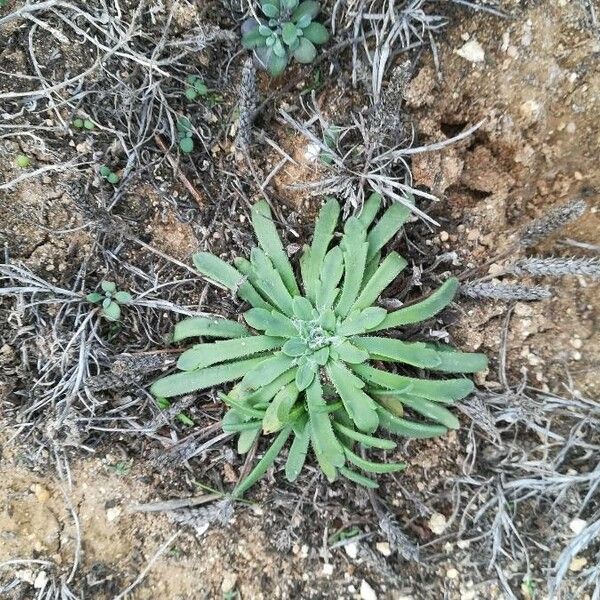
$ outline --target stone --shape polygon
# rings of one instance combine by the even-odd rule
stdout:
[[[360,594],[361,600],[377,600],[377,596],[374,590],[366,580],[362,580],[360,587]]]
[[[485,58],[485,53],[483,48],[479,42],[475,39],[471,39],[465,43],[462,47],[454,51],[461,57],[470,62],[475,63],[484,62]]]
[[[575,518],[569,523],[569,527],[573,533],[577,535],[581,533],[586,527],[588,523],[584,520],[579,518]]]
[[[430,518],[428,522],[428,525],[432,532],[437,535],[441,535],[445,530],[447,526],[447,522],[446,518],[443,514],[435,512]]]

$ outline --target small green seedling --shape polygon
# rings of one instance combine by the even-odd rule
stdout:
[[[302,64],[312,63],[317,53],[316,46],[326,43],[329,38],[329,33],[323,25],[312,20],[319,14],[321,7],[319,2],[309,0],[299,3],[299,0],[260,0],[261,10],[265,18],[250,18],[242,24],[243,44],[246,48],[254,50],[256,57],[271,76],[276,77],[282,73],[292,57]]]
[[[118,462],[113,465],[109,465],[117,476],[124,476],[128,474],[131,468],[132,467],[128,464],[124,462]]]
[[[107,180],[111,184],[115,185],[120,182],[120,177],[107,166],[106,165],[102,165],[98,173]]]
[[[86,300],[96,304],[101,303],[102,306],[101,313],[108,321],[114,322],[119,321],[121,314],[121,305],[132,304],[132,296],[127,292],[117,290],[115,282],[106,281],[102,281],[101,286],[102,292],[92,292],[86,296]]]
[[[176,419],[184,425],[189,426],[194,426],[194,421],[188,416],[184,412],[176,414]],[[161,397],[155,398],[157,406],[162,410],[165,410],[171,407],[171,402],[167,398]]]
[[[323,142],[328,148],[335,149],[339,140],[341,132],[341,128],[335,125],[330,125],[325,131],[323,135]],[[323,151],[319,154],[319,158],[324,164],[331,165],[333,161],[332,155]]]
[[[16,163],[19,168],[28,168],[31,164],[31,160],[27,155],[23,154],[19,154],[16,158]]]
[[[177,119],[176,125],[179,142],[179,147],[182,153],[188,154],[192,152],[194,148],[193,138],[192,140],[193,130],[192,125],[187,117],[181,117]]]
[[[4,8],[7,4],[7,1],[9,0],[0,0],[0,8]]]
[[[73,120],[73,125],[75,128],[80,129],[92,130],[96,127],[95,126],[94,122],[88,119],[85,119],[77,118]]]
[[[186,79],[186,83],[185,94],[186,98],[190,101],[196,100],[199,96],[204,97],[208,95],[208,89],[203,80],[199,77],[195,75],[188,75]]]

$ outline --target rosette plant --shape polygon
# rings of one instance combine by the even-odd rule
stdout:
[[[330,482],[339,475],[369,487],[377,487],[375,480],[359,472],[386,473],[404,469],[404,463],[368,461],[356,447],[393,450],[395,442],[379,436],[379,430],[411,438],[437,437],[458,426],[458,420],[446,407],[473,391],[473,381],[464,377],[433,380],[415,376],[414,369],[452,373],[471,373],[486,368],[486,355],[459,352],[439,344],[399,340],[398,328],[434,317],[453,299],[459,283],[452,277],[424,301],[389,312],[375,304],[380,295],[408,264],[397,252],[391,252],[381,261],[382,248],[394,237],[410,214],[409,207],[393,203],[376,222],[381,196],[372,194],[358,217],[349,217],[339,238],[335,233],[340,211],[338,202],[330,198],[319,213],[311,245],[305,247],[299,263],[302,289],[275,229],[268,205],[263,200],[252,207],[252,220],[259,246],[251,250],[250,259],[236,258],[233,267],[212,254],[201,252],[193,256],[196,268],[209,279],[229,289],[252,306],[244,315],[245,324],[221,318],[186,318],[175,326],[174,342],[196,337],[225,339],[195,345],[180,354],[177,365],[179,371],[154,382],[151,391],[158,398],[187,394],[241,379],[229,392],[219,395],[229,408],[223,420],[223,430],[238,434],[238,452],[247,453],[258,436],[276,434],[269,448],[250,474],[237,487],[233,494],[240,496],[266,472],[291,436],[292,441],[284,471],[291,482],[299,475],[310,449]],[[399,365],[398,373],[382,369],[387,362]],[[387,330],[392,336],[375,335]]]
[[[330,36],[323,25],[313,20],[321,10],[320,3],[312,0],[305,0],[299,4],[299,0],[262,0],[260,6],[263,16],[246,20],[242,26],[243,44],[246,48],[254,50],[256,57],[271,76],[276,77],[283,72],[292,56],[300,63],[311,63],[316,56],[316,46],[326,43]]]

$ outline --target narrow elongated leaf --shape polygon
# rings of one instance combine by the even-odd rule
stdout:
[[[350,313],[346,319],[341,323],[337,330],[338,335],[347,336],[358,335],[372,329],[385,318],[386,313],[385,309],[378,307],[369,307],[360,311],[356,310]]]
[[[263,299],[242,274],[233,267],[212,254],[204,252],[201,252],[193,255],[193,261],[198,271],[209,279],[225,286],[241,298],[255,307],[270,309],[274,308]]]
[[[292,296],[299,296],[300,292],[294,274],[293,269],[281,242],[278,234],[273,222],[271,211],[266,201],[260,201],[253,205],[251,212],[253,225],[255,233],[260,245],[266,254],[271,260],[274,266],[279,273],[287,289]]]
[[[306,398],[312,444],[319,463],[322,467],[324,464],[327,470],[323,470],[330,480],[335,478],[335,469],[341,467],[345,461],[343,450],[333,431],[331,421],[329,416],[326,412],[327,404],[323,398],[322,388],[318,378],[315,378],[312,383],[306,391]]]
[[[313,312],[314,308],[308,299],[302,296],[297,296],[293,298],[293,305],[294,315],[298,318],[303,320],[308,321],[312,320],[313,316]]]
[[[362,390],[356,383],[357,378],[340,363],[330,361],[325,367],[327,374],[341,398],[348,414],[359,430],[370,433],[376,430],[379,422],[377,415],[375,402],[366,394]]]
[[[178,368],[185,371],[204,368],[219,363],[248,356],[281,347],[286,339],[267,336],[252,336],[244,338],[197,345],[182,353],[177,362]]]
[[[371,479],[360,474],[346,467],[340,467],[339,470],[340,474],[346,478],[364,487],[372,489],[376,489],[379,487],[377,483]]]
[[[302,274],[304,287],[307,298],[314,303],[316,299],[316,285],[319,280],[321,268],[339,218],[340,207],[336,199],[330,198],[322,208],[316,221],[313,239],[310,247]]]
[[[276,310],[267,310],[260,308],[254,308],[244,313],[244,318],[250,327],[265,332],[267,336],[292,338],[298,334],[297,330],[290,319]]]
[[[380,264],[381,260],[381,252],[377,252],[374,257],[369,260],[366,264],[363,277],[362,284],[362,288],[369,281],[377,270]]]
[[[270,302],[277,307],[280,311],[289,316],[293,316],[293,310],[292,297],[286,287],[280,275],[274,267],[266,254],[260,248],[253,248],[251,251],[251,263],[257,277],[256,284],[267,296]]]
[[[300,473],[304,465],[308,451],[311,429],[307,420],[299,431],[295,432],[295,436],[291,446],[289,452],[285,467],[286,478],[291,482],[295,481]]]
[[[302,391],[306,389],[312,382],[316,375],[318,371],[315,361],[307,360],[300,364],[297,371],[296,375],[295,384],[298,390]]]
[[[430,348],[424,342],[405,342],[397,339],[378,337],[361,337],[357,336],[352,338],[355,344],[369,353],[370,357],[386,361],[400,362],[418,367],[432,369],[438,369],[441,363],[440,353]]]
[[[369,228],[381,206],[382,196],[376,192],[370,195],[368,199],[364,203],[362,209],[358,217],[365,229]]]
[[[175,325],[173,337],[173,341],[176,342],[192,337],[200,337],[238,338],[250,336],[250,332],[241,324],[235,321],[221,318],[205,317],[195,317],[184,319]]]
[[[407,261],[394,251],[387,255],[373,275],[365,285],[359,296],[353,305],[351,310],[359,310],[372,306],[379,296],[407,265]]]
[[[352,463],[356,466],[365,471],[375,473],[390,473],[404,470],[406,467],[406,463],[377,463],[364,459],[347,448],[344,448],[344,452],[348,461]]]
[[[344,267],[344,277],[341,294],[336,307],[336,313],[343,317],[347,315],[352,305],[355,301],[360,291],[363,279],[366,263],[366,257],[368,249],[368,243],[365,241],[366,237],[366,230],[362,223],[355,216],[347,220],[344,228],[345,232],[341,242],[340,247],[343,253]]]
[[[351,440],[361,443],[364,446],[387,450],[391,450],[396,447],[396,443],[392,441],[371,436],[355,430],[340,423],[334,421],[333,425],[336,430],[344,435]]]
[[[481,371],[487,368],[488,364],[488,360],[486,355],[482,353],[470,353],[460,352],[448,347],[437,344],[426,344],[431,351],[437,352],[441,362],[434,370],[452,373],[473,373]]]
[[[259,426],[252,429],[248,429],[240,432],[238,439],[237,446],[237,452],[240,454],[246,454],[250,449],[254,443],[260,432],[260,426]]]
[[[294,359],[280,352],[270,357],[265,359],[252,370],[245,375],[241,383],[244,387],[251,388],[258,388],[270,383],[292,367]]]
[[[269,383],[257,389],[244,388],[241,383],[236,385],[230,392],[229,396],[242,401],[251,406],[267,403],[287,384],[294,380],[296,368],[291,368]]]
[[[272,433],[280,429],[285,425],[290,412],[298,397],[299,392],[295,384],[292,382],[280,389],[268,406],[263,417],[262,426],[264,433]]]
[[[352,370],[368,383],[390,390],[398,390],[398,393],[406,393],[442,403],[450,404],[469,395],[474,390],[474,383],[469,379],[427,380],[403,376],[380,370],[365,364],[353,365]]]
[[[381,427],[395,434],[411,438],[425,438],[438,437],[447,433],[447,428],[440,425],[433,425],[420,423],[397,417],[393,415],[382,407],[378,407],[377,412],[379,416]]]
[[[249,419],[263,419],[265,411],[247,406],[244,402],[235,399],[224,393],[218,393],[219,397],[226,405],[235,410],[242,418]]]
[[[377,331],[400,326],[424,321],[434,316],[440,312],[453,300],[459,285],[458,279],[451,277],[437,290],[424,300],[413,305],[387,314],[386,318],[377,326],[370,331]]]
[[[344,267],[342,251],[340,250],[339,246],[335,246],[326,254],[319,278],[319,284],[316,295],[316,302],[317,306],[320,310],[331,308],[334,299],[337,294],[334,290],[340,281],[342,276]]]
[[[185,372],[169,375],[155,382],[151,387],[150,391],[155,396],[168,398],[193,392],[238,379],[265,361],[263,357],[244,360],[190,372]]]
[[[275,461],[278,455],[289,437],[292,430],[290,425],[281,431],[277,436],[270,447],[247,477],[235,488],[232,494],[234,498],[241,498],[245,492],[265,474],[268,469]]]
[[[335,350],[337,351],[339,357],[343,362],[351,364],[359,364],[365,362],[369,357],[369,353],[358,347],[348,340],[344,340],[341,344],[335,346]]]
[[[426,399],[408,395],[386,395],[385,392],[381,394],[374,394],[375,399],[379,399],[383,398],[389,401],[396,402],[409,408],[421,415],[431,420],[441,424],[450,429],[459,429],[459,422],[456,416],[447,409],[439,404]]]
[[[411,213],[410,208],[400,203],[395,202],[389,207],[370,231],[367,237],[369,248],[367,260],[373,258],[383,247],[399,230],[409,217]],[[411,202],[414,204],[414,197]]]

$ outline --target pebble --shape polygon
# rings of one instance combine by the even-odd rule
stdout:
[[[584,520],[579,518],[575,518],[569,523],[569,527],[573,533],[577,535],[581,533],[585,528],[587,526],[587,522]]]
[[[570,342],[573,348],[577,349],[581,349],[583,345],[583,343],[581,339],[577,338],[573,338]]]
[[[377,600],[377,595],[373,589],[366,580],[362,580],[360,587],[360,594],[361,600]]]
[[[106,520],[110,522],[115,520],[120,516],[121,512],[121,508],[119,507],[113,507],[106,510]]]
[[[386,557],[390,556],[392,552],[390,546],[391,545],[387,542],[379,542],[376,544],[376,548],[379,553]]]
[[[358,546],[356,542],[351,542],[349,543],[344,545],[344,549],[347,555],[352,559],[356,559],[358,554]]]
[[[430,518],[428,522],[428,525],[432,532],[437,535],[441,535],[445,530],[447,526],[447,522],[446,518],[443,514],[435,512]]]
[[[571,562],[569,568],[570,571],[575,572],[580,572],[586,566],[588,562],[586,558],[584,557],[575,557]]]
[[[50,497],[50,493],[46,488],[39,484],[35,484],[33,487],[33,491],[35,494],[38,501],[42,504],[46,503]]]
[[[326,576],[330,576],[333,574],[333,570],[334,570],[333,564],[329,563],[325,563],[323,566],[323,574]]]
[[[449,579],[453,580],[458,578],[459,576],[457,569],[453,568],[451,568],[446,571],[446,577]]]
[[[42,570],[37,575],[33,583],[33,587],[37,589],[41,589],[45,588],[47,583],[48,583],[48,576],[46,572]]]
[[[485,59],[485,53],[483,48],[479,42],[475,39],[471,39],[464,44],[459,50],[455,50],[456,54],[469,61],[474,63],[483,62]]]
[[[439,235],[441,241],[443,242],[448,241],[449,237],[449,233],[446,231],[441,231]]]
[[[226,572],[223,577],[221,588],[223,595],[233,591],[236,585],[237,581],[237,575],[233,572]]]

